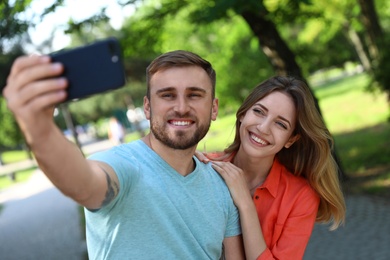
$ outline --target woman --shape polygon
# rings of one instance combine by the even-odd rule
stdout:
[[[338,177],[337,166],[331,154],[332,139],[315,105],[312,95],[305,83],[295,78],[277,76],[265,81],[256,87],[240,107],[236,114],[236,133],[234,141],[223,153],[206,153],[207,158],[198,153],[197,155],[205,162],[212,160],[213,167],[225,180],[240,214],[245,250],[247,259],[302,259],[315,222],[332,222],[331,229],[335,229],[345,221],[345,204]]]

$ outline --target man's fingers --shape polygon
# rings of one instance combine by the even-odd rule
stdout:
[[[63,66],[58,63],[51,63],[49,56],[33,56],[25,56],[17,58],[12,67],[11,72],[7,80],[7,84],[3,91],[3,95],[7,101],[7,105],[13,112],[35,99],[39,97],[37,103],[43,102],[43,108],[55,104],[51,102],[57,103],[63,101],[64,97],[66,94],[64,90],[67,84],[64,78],[56,78],[63,72]],[[46,95],[49,94],[48,98],[41,98],[40,96]]]
[[[35,55],[31,56],[22,56],[17,58],[14,62],[10,72],[9,78],[11,78],[18,74],[21,71],[27,68],[37,64],[45,64],[50,63],[50,57],[46,56],[40,56]]]
[[[17,91],[20,89],[25,87],[31,82],[43,80],[50,78],[58,77],[61,73],[63,71],[63,67],[61,64],[57,63],[51,63],[47,64],[44,64],[36,66],[30,67],[27,69],[22,70],[18,75],[15,75],[9,83],[11,86],[14,85],[14,90]]]
[[[8,107],[12,110],[22,106],[28,105],[33,100],[42,96],[49,95],[48,99],[39,99],[42,103],[42,100],[46,100],[42,106],[45,107],[58,103],[62,101],[66,95],[65,89],[67,84],[65,79],[61,78],[55,79],[56,78],[46,80],[34,82],[27,84],[25,88],[20,89],[19,92],[15,92],[7,97],[7,103]]]

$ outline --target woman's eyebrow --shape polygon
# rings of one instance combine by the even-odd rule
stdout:
[[[282,119],[280,120],[287,122],[285,123],[289,123],[288,124],[291,128],[291,124],[289,120],[279,115],[278,118]]]

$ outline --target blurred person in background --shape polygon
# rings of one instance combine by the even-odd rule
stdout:
[[[108,130],[108,136],[111,141],[114,145],[118,145],[124,143],[125,134],[125,130],[121,123],[120,122],[116,117],[112,117],[109,119]]]

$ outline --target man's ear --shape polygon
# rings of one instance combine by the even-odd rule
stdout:
[[[145,95],[144,97],[143,105],[144,109],[144,112],[146,119],[150,120],[150,101]]]
[[[296,141],[300,139],[300,135],[296,134],[298,135],[291,136],[287,142],[284,147],[287,149],[291,147]]]
[[[218,112],[219,102],[217,98],[214,98],[213,100],[212,107],[212,111],[211,118],[214,122],[217,118]]]

